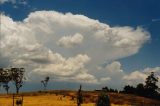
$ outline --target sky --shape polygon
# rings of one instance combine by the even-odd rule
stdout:
[[[156,76],[160,78],[160,12],[159,14],[160,6],[160,0],[0,0],[1,11],[0,50],[0,67],[4,68],[13,66],[14,67],[24,67],[27,80],[25,82],[23,90],[37,90],[41,87],[40,82],[46,76],[50,76],[51,79],[49,85],[49,89],[76,89],[79,84],[83,85],[85,89],[99,89],[104,86],[106,86],[118,89],[122,89],[125,84],[135,85],[139,83],[144,83],[146,78],[152,71],[155,72]],[[160,82],[158,84],[160,87]]]

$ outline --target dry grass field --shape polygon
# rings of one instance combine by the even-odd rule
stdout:
[[[76,92],[74,91],[50,91],[48,92],[37,92],[23,93],[23,106],[76,106]],[[113,106],[160,106],[160,102],[155,100],[148,99],[141,97],[139,97],[131,95],[121,94],[109,93],[110,98],[112,105]],[[97,99],[98,93],[96,92],[84,92],[84,102],[82,106],[95,106],[95,103]],[[13,104],[13,96],[11,95],[0,95],[0,106],[12,106]]]

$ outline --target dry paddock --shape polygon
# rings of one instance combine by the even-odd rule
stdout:
[[[70,96],[65,96],[65,97],[62,95],[49,94],[47,95],[39,95],[31,96],[29,95],[23,96],[23,106],[77,106],[76,104],[76,100],[71,98]],[[4,96],[0,96],[0,106],[13,106],[13,99],[12,95],[8,96],[6,95],[2,95]],[[95,106],[95,103],[85,103],[83,104],[81,105],[83,106]],[[112,106],[130,106],[128,105],[113,105],[112,103]],[[17,99],[21,99],[21,97],[16,97],[15,102]],[[16,106],[15,104],[14,106]]]

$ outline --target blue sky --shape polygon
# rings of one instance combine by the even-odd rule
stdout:
[[[155,68],[160,68],[160,55],[159,57],[160,51],[160,12],[159,14],[160,6],[160,0],[40,0],[17,0],[13,2],[14,0],[8,1],[1,3],[1,11],[6,17],[10,17],[13,21],[18,22],[23,22],[23,20],[27,18],[29,14],[38,11],[54,11],[60,13],[70,13],[73,15],[79,14],[87,17],[90,19],[97,20],[101,23],[107,24],[111,27],[121,27],[128,26],[136,30],[137,26],[142,28],[149,33],[150,38],[143,43],[139,45],[140,47],[137,52],[134,52],[127,55],[115,57],[110,59],[106,59],[106,63],[97,63],[100,64],[105,64],[104,68],[108,65],[112,65],[113,62],[119,62],[114,64],[120,65],[119,70],[124,70],[122,71],[126,73],[122,73],[117,76],[121,76],[121,74],[125,74],[123,77],[127,79],[125,76],[132,77],[131,75],[138,70],[142,76],[145,76],[143,72],[148,68],[153,71],[159,72],[160,70]],[[62,50],[56,46],[51,47],[51,42],[48,42],[46,45],[51,48],[52,51],[56,50],[56,52],[67,58],[71,57],[69,54],[70,52]],[[117,87],[122,88],[118,84],[113,81],[109,77],[113,75],[109,73],[110,76],[106,76],[105,81],[110,81],[100,86],[107,84],[110,86],[115,88]],[[99,73],[96,69],[93,73],[98,78],[105,77],[101,75],[104,73]],[[10,62],[6,62],[5,65],[1,60],[0,65],[1,67],[8,66]],[[8,58],[4,60],[9,61],[12,59]],[[87,68],[91,74],[90,70],[94,68]],[[131,79],[128,79],[130,81],[126,83],[131,83]],[[134,74],[135,76],[138,74]],[[75,56],[76,52],[74,55]]]

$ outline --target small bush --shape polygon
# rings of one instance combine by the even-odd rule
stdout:
[[[105,93],[104,92],[100,94],[97,101],[96,106],[111,106],[110,103],[109,96]]]

